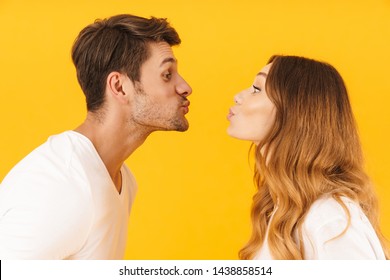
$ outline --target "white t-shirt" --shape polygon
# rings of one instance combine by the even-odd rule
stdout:
[[[351,218],[351,223],[347,231],[341,237],[331,240],[340,234],[345,228],[348,221],[347,216],[343,208],[336,200],[331,197],[325,197],[319,199],[313,203],[304,221],[302,230],[305,258],[309,260],[321,259],[325,260],[354,259],[374,259],[385,260],[385,256],[379,240],[370,222],[363,212],[358,204],[347,198],[341,198],[350,212]],[[256,254],[254,259],[271,260],[273,258],[270,252],[267,240],[268,232],[266,238],[261,248]]]
[[[37,148],[16,165],[4,179],[0,187],[0,259],[123,259],[127,237],[128,219],[137,188],[135,180],[129,169],[124,164],[121,169],[122,179],[122,188],[119,194],[104,164],[90,140],[81,134],[73,131],[67,131],[61,134],[50,137],[47,142]]]

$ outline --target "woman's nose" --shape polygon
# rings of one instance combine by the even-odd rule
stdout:
[[[241,104],[242,100],[242,98],[241,93],[239,93],[234,96],[234,100],[235,104],[239,104],[237,105]]]

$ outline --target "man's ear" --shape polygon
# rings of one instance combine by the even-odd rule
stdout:
[[[130,92],[132,87],[132,83],[128,77],[127,76],[127,75],[115,71],[110,73],[107,77],[107,81],[106,85],[107,93],[122,103],[128,103],[129,97]]]

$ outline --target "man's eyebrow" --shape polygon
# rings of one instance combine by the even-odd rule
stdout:
[[[162,62],[161,61],[160,68],[163,64],[171,62],[172,63],[177,63],[177,60],[176,59],[172,57],[167,57],[169,58],[165,58]]]
[[[258,76],[262,76],[266,78],[267,76],[267,74],[263,72],[260,72],[256,75]]]

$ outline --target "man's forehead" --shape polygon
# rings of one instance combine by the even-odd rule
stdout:
[[[151,54],[150,59],[154,61],[159,65],[157,66],[162,66],[167,63],[177,63],[177,60],[174,55],[171,47],[168,43],[164,42],[159,42],[155,43],[155,42],[150,44],[150,50]]]

